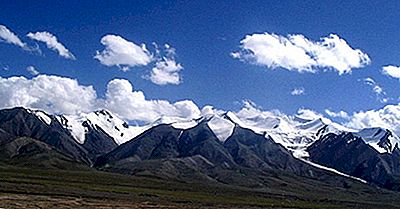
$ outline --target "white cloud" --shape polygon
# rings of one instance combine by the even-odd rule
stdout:
[[[28,66],[26,69],[30,74],[35,76],[41,73],[33,66]]]
[[[255,34],[247,35],[240,43],[240,51],[231,53],[232,57],[244,61],[274,69],[280,67],[291,71],[304,72],[316,72],[318,68],[325,68],[332,69],[338,72],[339,74],[350,73],[353,68],[360,68],[370,64],[370,60],[367,54],[363,53],[361,50],[350,47],[345,40],[334,34],[324,37],[319,41],[312,41],[301,35],[289,35],[286,37],[274,34],[265,33],[263,34]]]
[[[237,116],[242,119],[259,118],[259,117],[263,118],[267,118],[274,117],[278,115],[280,116],[284,116],[285,115],[278,110],[273,110],[265,111],[259,106],[254,102],[250,100],[243,100],[242,103],[243,103],[243,107],[237,112],[236,113]]]
[[[395,105],[388,105],[378,110],[361,111],[353,114],[351,118],[347,124],[350,127],[358,129],[373,127],[379,127],[389,129],[395,132],[396,135],[400,135],[400,104]]]
[[[117,66],[123,71],[127,71],[131,67],[140,66],[144,66],[148,64],[152,61],[152,56],[146,48],[144,44],[139,46],[132,42],[128,41],[121,37],[116,35],[105,35],[101,40],[101,44],[105,46],[105,49],[102,51],[97,51],[94,57],[95,59],[99,60],[101,64],[108,66]]]
[[[29,48],[26,43],[22,42],[18,36],[7,28],[6,26],[2,25],[0,25],[0,40],[1,42],[5,42],[9,44],[12,44],[20,47],[24,49],[25,50],[29,50]]]
[[[295,96],[304,95],[305,93],[305,89],[302,87],[298,87],[300,88],[295,88],[291,91],[291,95]]]
[[[155,67],[152,68],[150,76],[148,78],[154,83],[158,85],[162,85],[173,84],[177,85],[181,83],[182,81],[181,77],[179,73],[183,68],[181,64],[176,62],[175,59],[175,49],[166,44],[165,47],[166,55],[161,58],[158,58],[155,64]],[[157,49],[157,54],[160,54],[160,50]]]
[[[366,85],[367,85],[372,87],[372,91],[375,93],[377,100],[378,100],[382,103],[386,103],[390,100],[389,99],[386,94],[386,93],[382,87],[375,82],[375,80],[369,77],[368,77],[364,79],[363,80]]]
[[[200,110],[191,100],[184,100],[172,103],[166,100],[148,100],[142,91],[135,91],[129,81],[124,79],[115,79],[108,82],[105,99],[99,98],[92,86],[86,86],[79,84],[77,80],[64,77],[44,75],[40,75],[30,79],[20,77],[0,78],[0,108],[7,108],[19,106],[44,110],[50,113],[63,114],[76,114],[82,112],[90,112],[99,109],[107,108],[117,114],[126,120],[135,120],[147,122],[151,122],[163,116],[172,117],[189,118],[191,119],[200,117]]]
[[[348,113],[342,110],[338,112],[335,112],[328,109],[325,109],[325,113],[329,116],[335,118],[349,119],[350,118]]]
[[[163,60],[157,62],[151,72],[149,79],[154,83],[158,85],[174,84],[176,85],[181,83],[181,78],[179,74],[179,73],[183,68],[181,65],[174,60],[167,59],[163,59]]]
[[[276,109],[270,110],[262,110],[262,108],[261,107],[256,105],[253,101],[249,100],[245,100],[241,102],[243,102],[243,107],[235,114],[241,119],[251,119],[251,120],[263,118],[262,123],[270,123],[269,119],[276,118],[276,117],[283,118],[287,120],[292,120],[294,117],[294,115],[288,115]],[[330,121],[321,114],[313,110],[305,108],[299,108],[295,116],[304,119],[310,120],[323,119],[327,121]],[[279,119],[278,122],[279,124]]]
[[[33,40],[34,40],[45,43],[47,47],[48,48],[55,51],[61,56],[68,59],[75,59],[75,56],[62,44],[58,41],[57,37],[52,34],[48,32],[44,31],[45,32],[28,33],[27,36]]]
[[[129,81],[122,79],[114,79],[108,83],[106,95],[105,107],[123,117],[130,120],[139,120],[148,122],[153,121],[162,116],[189,118],[195,118],[200,116],[200,109],[191,101],[187,100],[171,103],[165,100],[147,100],[143,92],[139,91],[134,91],[132,86]]]
[[[31,79],[23,77],[12,77],[6,78],[0,77],[0,108],[8,108],[20,106],[37,109],[41,109],[50,113],[61,114],[77,114],[83,112],[90,112],[98,109],[105,108],[114,112],[126,120],[136,120],[146,122],[152,122],[164,116],[171,117],[177,117],[190,119],[199,117],[203,114],[217,112],[210,106],[204,107],[201,112],[197,106],[191,100],[185,100],[172,103],[166,100],[153,100],[147,99],[142,91],[134,90],[131,83],[127,80],[123,79],[115,79],[108,82],[105,98],[98,97],[96,92],[92,86],[79,85],[78,80],[64,77],[47,75],[39,75]],[[390,129],[400,136],[400,104],[395,105],[387,105],[381,109],[357,112],[350,115],[344,111],[334,112],[328,109],[324,112],[331,117],[342,118],[348,121],[345,125],[352,128],[359,129],[371,127],[380,127]],[[285,118],[290,121],[293,116],[286,115],[277,110],[263,111],[252,102],[248,100],[244,102],[244,107],[236,113],[239,118],[249,124],[265,127],[276,124],[276,117]],[[302,108],[297,111],[297,116],[306,119],[322,119],[329,121],[321,114],[309,109]]]
[[[103,51],[97,51],[94,58],[100,61],[101,64],[108,66],[118,66],[121,71],[128,71],[131,67],[140,66],[146,66],[152,63],[155,64],[148,75],[144,75],[143,78],[149,80],[158,85],[163,85],[172,84],[177,85],[181,83],[182,79],[179,73],[183,69],[182,65],[175,60],[175,49],[166,43],[163,50],[159,49],[157,44],[153,43],[155,50],[154,54],[149,51],[144,44],[140,46],[121,37],[116,35],[106,35],[101,39],[101,43],[106,47]]]
[[[396,78],[400,79],[400,67],[396,66],[392,66],[388,65],[390,66],[385,66],[382,68],[382,72],[385,76],[386,75]]]
[[[377,110],[361,111],[350,114],[342,110],[337,112],[326,109],[324,113],[333,118],[340,118],[344,120],[343,125],[351,129],[348,130],[357,130],[365,128],[378,127],[385,128],[393,131],[396,135],[400,136],[400,104],[395,105],[389,105]],[[251,122],[258,127],[269,127],[274,124],[279,123],[284,121],[274,122],[274,118],[278,117],[278,118],[293,122],[296,121],[294,116],[285,114],[277,110],[271,110],[265,111],[258,107],[252,102],[244,101],[244,107],[235,113],[240,119],[248,124]],[[312,120],[321,119],[325,123],[329,124],[333,122],[321,114],[313,110],[304,108],[300,108],[297,112],[296,116],[305,119]],[[216,111],[212,109],[212,106],[207,106],[202,109],[203,113],[212,113]],[[258,121],[258,123],[254,122]]]
[[[378,127],[385,128],[393,131],[396,135],[400,136],[400,103],[395,105],[389,105],[377,110],[361,111],[350,114],[342,110],[337,112],[326,109],[324,113],[333,118],[339,118],[344,119],[344,123],[345,127],[352,128],[348,130],[357,130],[365,128]],[[235,113],[240,119],[249,122],[250,120],[262,122],[258,124],[252,124],[258,127],[267,127],[269,123],[274,125],[273,118],[279,117],[278,118],[293,122],[295,118],[293,115],[288,115],[277,110],[269,110],[265,111],[258,107],[252,102],[248,102],[244,101],[244,107]],[[332,123],[332,121],[321,114],[313,110],[304,108],[300,108],[297,112],[296,117],[311,120],[321,119],[326,123]],[[210,113],[215,112],[215,110],[211,111],[212,106],[205,106],[202,111],[205,113],[210,112]]]
[[[297,112],[297,116],[304,119],[313,120],[317,119],[324,118],[323,115],[313,110],[304,108],[300,108]]]
[[[23,77],[16,77],[4,78],[0,77],[0,108],[20,106],[32,108],[42,109],[51,113],[57,113],[74,114],[83,111],[83,112],[93,110],[96,103],[96,93],[92,87],[93,86],[82,86],[78,84],[77,80],[63,77],[44,75],[40,75],[31,79]]]

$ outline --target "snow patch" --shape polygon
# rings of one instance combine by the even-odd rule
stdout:
[[[198,123],[196,121],[192,120],[190,121],[180,122],[172,123],[172,127],[179,129],[189,129],[194,127],[198,125]]]
[[[216,115],[209,120],[207,124],[220,141],[224,141],[232,135],[235,125],[230,121],[226,119],[221,118],[221,117]]]
[[[39,110],[24,108],[28,113],[33,114],[40,120],[48,125],[50,125],[52,121],[52,120],[48,114],[43,111]]]
[[[366,142],[366,143],[377,151],[382,154],[383,153],[387,153],[388,151],[384,148],[380,147],[377,143]]]
[[[100,128],[108,135],[113,138],[115,142],[119,145],[124,143],[134,138],[152,127],[151,125],[137,126],[129,126],[127,123],[111,113],[105,110],[101,110],[86,114],[87,113],[82,113],[78,115],[74,115],[56,116],[57,120],[68,130],[78,143],[83,144],[85,141],[85,136],[88,131],[89,126],[90,127],[97,130]]]
[[[242,127],[250,129],[256,133],[271,137],[275,142],[281,144],[290,151],[297,158],[308,158],[309,156],[306,150],[308,146],[309,146],[316,141],[322,136],[329,133],[339,133],[347,129],[339,125],[334,123],[328,119],[321,118],[313,119],[305,119],[298,116],[287,116],[279,113],[267,112],[263,112],[255,114],[242,114],[238,116],[234,113],[228,111],[227,116],[232,121]]]
[[[80,116],[70,115],[67,115],[63,116],[56,116],[57,120],[63,125],[63,127],[67,129],[78,143],[83,144],[85,141],[85,135],[87,131],[87,128],[83,126],[84,118]]]
[[[122,144],[134,138],[142,133],[152,126],[129,126],[127,123],[108,111],[104,110],[100,110],[102,111],[98,111],[90,113],[85,116],[86,120],[96,129],[99,127],[110,136],[111,136],[118,145]]]
[[[363,179],[352,176],[341,172],[329,167],[323,166],[319,164],[314,163],[303,159],[301,159],[302,161],[311,165],[317,168],[318,168],[329,171],[342,176],[356,180],[366,184],[368,182],[364,180]]]
[[[380,153],[391,153],[393,150],[396,144],[400,145],[400,141],[399,137],[395,135],[389,130],[381,128],[365,128],[353,134],[355,135],[362,138],[364,141],[366,143],[372,147]]]
[[[37,110],[33,111],[33,112],[40,120],[44,122],[48,125],[50,125],[52,121],[52,120],[45,112]]]

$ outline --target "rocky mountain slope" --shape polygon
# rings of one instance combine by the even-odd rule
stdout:
[[[337,184],[342,181],[360,181],[395,190],[399,189],[398,178],[400,171],[400,151],[398,147],[399,138],[389,130],[378,128],[372,128],[360,130],[352,130],[324,118],[308,118],[297,116],[290,117],[278,114],[248,114],[210,110],[203,112],[201,117],[190,119],[163,117],[153,122],[136,125],[129,124],[108,111],[104,110],[78,115],[50,115],[42,111],[22,108],[0,110],[0,149],[4,150],[0,162],[21,165],[19,158],[31,163],[33,158],[41,161],[43,167],[57,167],[55,162],[76,164],[107,171],[135,175],[147,175],[189,181],[194,179],[223,182],[230,184],[241,184],[253,174],[255,184],[262,183],[263,172],[280,172]]]

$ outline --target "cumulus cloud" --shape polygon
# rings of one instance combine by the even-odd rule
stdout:
[[[106,66],[117,66],[123,71],[127,71],[131,67],[140,66],[144,66],[148,64],[152,61],[152,56],[144,44],[140,46],[121,37],[116,35],[105,35],[101,40],[101,44],[105,46],[105,49],[102,51],[97,51],[94,58],[100,61],[100,63]]]
[[[243,103],[243,107],[237,112],[236,113],[237,116],[242,119],[261,118],[268,118],[278,116],[283,116],[285,115],[278,110],[273,110],[265,111],[259,106],[254,102],[250,100],[243,100],[242,103]]]
[[[385,75],[390,76],[395,78],[400,79],[400,67],[396,66],[387,65],[389,66],[384,66],[382,69],[382,73]]]
[[[277,109],[267,110],[262,110],[262,108],[250,100],[244,100],[243,102],[242,100],[243,106],[236,114],[240,119],[251,119],[253,120],[259,118],[270,119],[278,117],[282,118],[286,118],[286,120],[292,120],[294,116],[295,117],[299,117],[303,119],[310,120],[321,119],[330,120],[328,119],[327,119],[321,114],[313,110],[305,108],[299,108],[296,114],[294,115],[288,115],[284,113]],[[267,120],[262,121],[268,123]]]
[[[305,89],[302,87],[298,87],[300,88],[295,88],[291,91],[291,95],[295,96],[304,95],[305,93]]]
[[[177,62],[175,58],[176,54],[174,48],[167,44],[165,44],[163,49],[159,49],[158,44],[153,43],[156,52],[152,53],[147,49],[145,44],[141,44],[140,46],[121,37],[116,35],[106,35],[101,39],[101,43],[106,47],[103,51],[97,51],[94,58],[100,61],[100,63],[106,66],[118,66],[120,70],[127,71],[136,66],[147,66],[151,64],[155,65],[148,74],[142,77],[158,85],[163,85],[172,84],[177,85],[182,82],[180,72],[183,68],[181,64]]]
[[[0,25],[0,42],[4,42],[10,44],[12,44],[20,47],[25,50],[29,50],[29,48],[26,43],[22,42],[20,38],[14,33],[5,26],[4,25]]]
[[[395,132],[396,135],[400,135],[400,104],[395,105],[387,105],[380,109],[376,110],[362,111],[354,113],[347,124],[350,127],[358,129],[373,127],[379,127],[389,129]]]
[[[262,34],[255,34],[247,35],[240,43],[240,51],[231,53],[231,57],[255,64],[265,66],[272,69],[280,67],[291,71],[304,72],[316,72],[319,68],[335,70],[340,75],[346,73],[350,73],[353,68],[360,68],[370,64],[370,57],[359,49],[353,49],[345,40],[334,34],[321,38],[320,41],[313,41],[308,39],[302,35],[288,35],[287,37],[270,33],[264,33]]]
[[[28,66],[26,69],[30,74],[35,76],[41,73],[33,66]]]
[[[375,80],[369,77],[363,79],[364,83],[369,86],[371,86],[372,90],[375,94],[377,99],[378,100],[382,103],[386,103],[390,100],[389,99],[386,94],[386,93],[383,88],[379,85],[377,84]]]
[[[12,77],[6,78],[0,77],[0,108],[9,108],[19,106],[36,109],[41,109],[50,113],[61,114],[78,114],[82,112],[90,112],[99,109],[105,108],[114,112],[126,120],[133,121],[153,122],[161,117],[176,117],[189,119],[198,118],[202,115],[217,113],[222,113],[222,110],[216,110],[211,106],[206,106],[200,111],[197,105],[189,100],[184,100],[172,103],[166,100],[155,100],[147,99],[142,91],[135,90],[130,82],[124,79],[115,79],[110,81],[107,86],[105,97],[99,97],[93,87],[79,84],[77,80],[64,77],[48,75],[39,75],[31,79],[23,77]],[[325,113],[331,117],[338,118],[342,118],[348,121],[344,124],[349,128],[359,129],[371,127],[380,127],[390,129],[400,136],[400,104],[395,105],[387,105],[379,110],[359,111],[351,115],[344,111],[334,112],[326,108]],[[270,127],[280,122],[275,117],[285,118],[290,122],[294,116],[286,115],[278,110],[264,111],[251,101],[247,100],[243,101],[244,107],[235,113],[239,118],[247,124],[252,124],[258,127]],[[296,117],[312,120],[319,119],[329,120],[324,118],[322,114],[309,109],[302,108],[298,110]]]
[[[134,120],[146,122],[152,122],[163,116],[185,118],[191,119],[200,117],[200,110],[191,100],[184,100],[173,103],[166,100],[150,100],[146,98],[143,92],[134,90],[132,85],[128,80],[122,79],[115,79],[108,82],[105,99],[99,98],[92,86],[86,86],[79,84],[77,80],[65,77],[45,75],[40,75],[30,79],[20,77],[0,78],[0,108],[9,108],[19,106],[36,109],[41,109],[50,113],[61,114],[77,114],[83,112],[90,112],[99,109],[108,109],[119,115],[124,119],[133,121]]]
[[[297,116],[299,116],[299,117],[304,119],[313,120],[317,119],[324,118],[323,115],[313,110],[304,108],[300,108],[297,112]]]
[[[96,103],[96,93],[92,87],[93,86],[83,86],[78,84],[77,80],[69,78],[45,75],[40,75],[31,79],[23,77],[16,77],[4,78],[0,77],[0,106],[1,108],[21,106],[31,108],[42,109],[51,113],[75,114],[82,111],[84,112],[93,110]]]
[[[166,52],[165,56],[158,58],[156,62],[154,67],[152,69],[149,77],[148,78],[154,83],[158,85],[163,85],[172,84],[177,85],[181,83],[182,81],[181,77],[179,73],[183,68],[181,64],[176,62],[175,59],[175,49],[170,46],[167,43],[164,47]],[[160,50],[157,50],[157,53],[160,54]]]
[[[350,118],[348,113],[342,110],[338,112],[335,112],[328,109],[325,109],[325,113],[329,116],[333,118],[337,118],[348,119]]]
[[[52,34],[48,32],[44,31],[45,32],[28,33],[27,36],[28,37],[33,40],[45,43],[47,47],[48,48],[52,50],[57,52],[60,56],[65,58],[68,59],[75,59],[75,57],[63,44],[58,41],[57,37]]]
[[[157,62],[152,70],[150,75],[149,78],[152,82],[158,85],[163,85],[172,84],[177,85],[181,83],[181,78],[179,73],[183,68],[181,65],[174,60],[168,59],[164,59],[162,60]]]
[[[188,118],[195,118],[200,116],[200,109],[191,101],[187,100],[180,101],[175,103],[171,103],[165,100],[147,100],[143,92],[141,91],[135,91],[129,81],[122,79],[114,79],[108,83],[106,95],[105,107],[123,117],[130,120],[137,120],[149,122],[153,121],[162,116],[166,116]]]
[[[400,104],[394,105],[387,105],[380,109],[375,110],[361,111],[350,114],[342,110],[337,112],[327,109],[325,110],[325,114],[333,118],[341,118],[343,122],[342,125],[350,129],[346,130],[359,130],[365,128],[379,127],[388,129],[393,131],[396,135],[400,136]],[[296,116],[304,119],[311,120],[321,119],[326,123],[331,123],[333,122],[320,113],[310,109],[304,108],[300,108],[295,116],[283,113],[278,110],[263,110],[250,101],[244,101],[244,107],[235,113],[240,119],[248,124],[254,125],[258,127],[269,127],[268,124],[274,124],[279,123],[280,120],[274,122],[274,118],[278,117],[278,118],[293,122]],[[211,106],[207,106],[202,109],[203,114],[216,112]]]

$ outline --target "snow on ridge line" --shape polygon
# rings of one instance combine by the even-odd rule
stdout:
[[[48,114],[41,110],[31,109],[28,108],[24,108],[27,112],[33,114],[40,120],[48,125],[50,125],[52,121],[52,120]]]
[[[364,141],[366,143],[372,147],[380,153],[384,153],[388,152],[389,153],[393,152],[394,148],[395,148],[396,144],[400,145],[400,139],[397,135],[396,136],[392,130],[376,127],[372,127],[374,128],[365,128],[354,134],[356,136],[361,137]],[[382,148],[379,144],[380,144],[382,139],[385,139],[386,136],[388,138],[386,138],[388,144],[384,143]]]
[[[50,125],[52,121],[52,120],[47,114],[42,111],[41,111],[38,110],[33,112],[37,117],[48,125]]]
[[[171,126],[177,129],[189,129],[194,127],[198,125],[199,124],[195,121],[190,121],[186,122],[180,122],[172,123]]]
[[[151,124],[153,125],[164,124],[171,125],[173,128],[185,130],[192,128],[198,125],[202,121],[206,121],[207,125],[220,141],[224,141],[232,135],[235,124],[228,119],[224,118],[223,114],[212,113],[214,114],[205,114],[200,118],[194,119],[190,119],[175,117],[161,117]]]
[[[205,114],[200,118],[190,119],[175,117],[161,117],[151,124],[153,125],[164,124],[170,125],[175,128],[185,130],[192,128],[198,125],[200,122],[205,120],[207,125],[220,141],[224,141],[232,135],[234,129],[235,123],[230,119],[226,116],[226,112],[221,113],[213,113]],[[238,121],[239,119],[235,120]]]
[[[59,115],[61,116],[56,116],[56,118],[60,123],[65,128],[69,131],[76,141],[80,144],[84,144],[85,140],[85,137],[87,130],[88,132],[87,128],[82,125],[82,124],[84,121],[81,117],[72,115]]]
[[[275,116],[261,117],[251,117],[247,118],[239,117],[236,113],[229,111],[221,111],[203,115],[203,119],[209,119],[207,124],[220,141],[225,141],[233,132],[234,124],[250,129],[259,134],[270,133],[275,142],[279,143],[300,157],[308,155],[304,148],[312,143],[306,142],[300,142],[296,141],[298,137],[308,138],[314,141],[320,138],[315,136],[316,130],[323,126],[329,126],[326,132],[333,132],[342,131],[351,132],[357,134],[363,130],[352,130],[328,120],[320,119],[308,120],[300,118],[290,118],[276,116],[281,122],[275,127],[266,126],[262,122],[269,117]],[[116,144],[122,144],[134,138],[157,124],[169,124],[175,128],[182,129],[188,129],[196,126],[199,119],[190,119],[170,117],[162,117],[156,122],[141,126],[129,126],[122,120],[107,110],[101,110],[90,113],[77,115],[65,115],[68,121],[66,124],[59,116],[55,116],[61,124],[70,131],[76,141],[82,144],[85,142],[85,135],[88,129],[81,124],[87,120],[87,124],[96,129],[99,127],[115,140]],[[50,125],[52,121],[51,117],[46,113],[40,110],[36,110],[24,108],[29,112],[48,125]],[[361,136],[365,142],[376,150],[381,153],[390,152],[390,150],[380,147],[377,143],[380,137],[374,135],[374,141],[365,136]],[[393,147],[400,140],[394,136],[389,139]]]
[[[212,117],[207,123],[208,126],[220,141],[225,141],[232,135],[234,130],[235,124],[229,120],[216,115]]]
[[[188,129],[198,125],[198,119],[189,119],[170,117],[162,117],[152,123],[141,126],[131,126],[123,125],[125,122],[107,110],[101,110],[85,114],[80,114],[79,116],[71,115],[66,116],[68,122],[64,125],[59,116],[57,118],[71,133],[79,143],[84,143],[85,139],[85,134],[87,131],[87,127],[82,127],[83,122],[88,121],[88,125],[89,125],[96,129],[99,127],[115,140],[117,144],[121,144],[132,139],[157,124],[169,124],[175,128],[182,129]],[[272,131],[257,119],[251,118],[241,118],[233,112],[229,111],[221,111],[217,112],[215,111],[208,115],[206,114],[201,118],[209,120],[207,124],[220,141],[225,141],[233,132],[234,126],[236,124],[244,128],[250,129],[256,133],[263,134],[267,131]],[[39,111],[37,114],[40,119],[48,124],[51,120],[46,114],[42,114]],[[289,128],[275,131],[286,132]],[[261,121],[266,118],[260,117]]]
[[[55,116],[58,120],[71,134],[78,143],[82,144],[85,142],[86,134],[88,131],[89,126],[94,129],[100,128],[109,136],[119,145],[124,143],[134,138],[142,133],[152,127],[151,125],[139,126],[130,126],[124,121],[108,111],[104,110],[87,113],[82,113],[78,115],[73,115]]]
[[[323,118],[309,119],[309,120],[300,118],[295,116],[291,117],[287,117],[278,115],[263,115],[247,117],[245,115],[241,117],[232,112],[228,112],[224,115],[231,121],[244,128],[250,129],[256,133],[265,135],[265,137],[271,136],[274,141],[280,144],[293,153],[297,158],[308,157],[307,147],[320,138],[320,136],[329,133],[336,133],[349,130],[335,123],[328,119]]]
[[[110,112],[106,110],[99,110],[101,111],[96,111],[88,114],[83,117],[90,123],[93,128],[97,129],[99,127],[110,136],[111,136],[118,145],[122,144],[130,140],[138,135],[142,133],[150,127],[146,126],[130,126],[124,121],[115,115]]]
[[[342,176],[356,180],[361,182],[367,184],[367,181],[363,179],[346,174],[329,167],[324,166],[316,163],[299,158],[297,158],[308,164],[320,169],[326,170]]]

